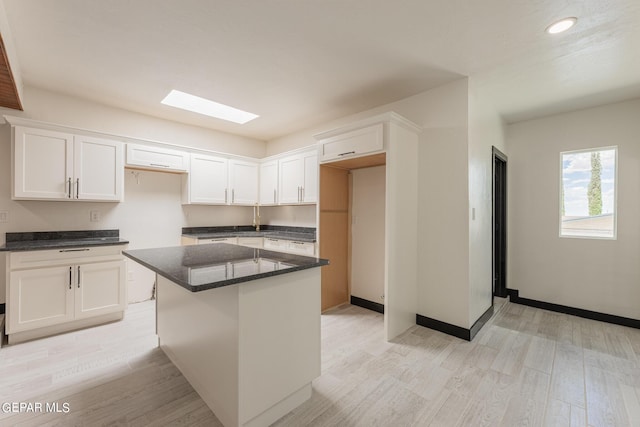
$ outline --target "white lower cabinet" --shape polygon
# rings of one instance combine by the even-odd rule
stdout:
[[[263,237],[238,237],[237,245],[244,246],[254,248],[262,248],[263,246]]]
[[[302,242],[270,238],[264,238],[264,249],[307,256],[315,256],[315,243],[311,242]]]
[[[54,250],[12,253],[9,258],[8,268],[7,305],[7,333],[10,343],[14,343],[91,325],[90,319],[94,318],[98,320],[96,324],[121,318],[126,306],[126,271],[125,262],[118,248],[109,250],[98,250],[96,256],[92,256],[91,249],[85,248],[84,252],[72,253]]]
[[[7,334],[68,322],[74,319],[74,294],[71,283],[72,267],[68,266],[55,267],[11,272],[9,288]]]
[[[124,298],[125,286],[125,260],[117,261],[87,264],[76,266],[75,311],[75,319],[91,317],[103,314],[124,310],[126,298]]]

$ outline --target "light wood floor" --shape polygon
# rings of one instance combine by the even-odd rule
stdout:
[[[383,341],[383,318],[379,314],[353,306],[343,306],[322,316],[322,376],[313,382],[313,398],[277,422],[275,426],[518,426],[640,426],[640,331],[513,304],[501,302],[497,312],[471,343],[424,328],[415,326],[391,344]],[[172,364],[155,345],[153,303],[147,302],[130,306],[124,321],[91,329],[7,347],[0,348],[0,402],[67,402],[71,406],[69,414],[7,414],[0,411],[0,425],[134,425],[188,425],[219,426],[219,422]]]

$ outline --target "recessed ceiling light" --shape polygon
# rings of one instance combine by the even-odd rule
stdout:
[[[241,110],[203,98],[176,90],[172,90],[161,102],[163,104],[186,110],[236,123],[243,124],[248,122],[260,116]]]
[[[568,17],[555,22],[548,26],[545,31],[550,34],[555,34],[563,32],[574,26],[577,21],[577,17]]]

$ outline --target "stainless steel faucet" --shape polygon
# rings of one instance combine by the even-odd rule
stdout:
[[[255,203],[253,211],[253,221],[252,226],[255,227],[256,231],[260,231],[260,217],[259,204]]]

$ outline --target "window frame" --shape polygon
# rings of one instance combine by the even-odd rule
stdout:
[[[618,205],[618,183],[619,169],[618,154],[619,148],[616,144],[611,146],[597,147],[584,149],[563,151],[559,152],[559,172],[558,211],[558,234],[560,238],[575,239],[608,240],[617,240],[617,227]],[[605,151],[608,150],[614,150],[614,189],[613,212],[613,236],[598,236],[576,235],[566,235],[562,233],[563,229],[562,224],[562,194],[564,187],[563,174],[564,176],[563,163],[563,156],[568,154],[589,153],[594,152]]]

